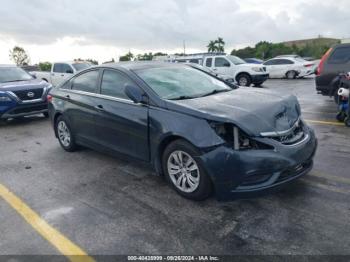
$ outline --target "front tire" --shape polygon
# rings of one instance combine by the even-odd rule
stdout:
[[[248,86],[248,87],[250,86],[252,82],[251,78],[248,74],[244,73],[237,75],[237,79],[236,79],[239,86]]]
[[[55,124],[55,131],[58,137],[59,142],[63,149],[69,152],[74,152],[77,148],[73,134],[69,124],[66,119],[62,116],[59,116]]]
[[[199,158],[200,153],[194,146],[183,140],[176,140],[167,146],[167,147],[164,151],[162,158],[162,165],[166,180],[170,183],[175,190],[182,196],[189,199],[199,201],[208,198],[212,192],[212,183],[210,178],[207,174]]]

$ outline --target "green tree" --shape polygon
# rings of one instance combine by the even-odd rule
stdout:
[[[131,61],[132,59],[133,57],[134,59],[134,55],[129,51],[128,53],[122,56],[120,56],[119,61]]]
[[[29,56],[24,49],[24,48],[17,46],[16,46],[11,50],[9,55],[11,60],[13,60],[16,65],[19,66],[28,65],[30,61],[30,60]]]
[[[148,61],[153,59],[153,55],[150,51],[150,53],[144,53],[143,55],[141,54],[137,55],[137,60],[142,61]]]
[[[256,53],[256,57],[264,60],[270,57],[270,52],[272,43],[270,43],[266,41],[261,41],[255,45]]]
[[[233,55],[237,56],[241,58],[251,58],[256,56],[255,53],[256,53],[256,49],[251,47],[247,47],[242,49],[236,50],[232,50],[231,55]]]
[[[225,43],[223,39],[224,38],[218,37],[218,39],[214,41],[217,46],[217,51],[220,52],[224,52],[224,49]]]
[[[41,71],[51,71],[52,64],[49,62],[39,62],[39,63],[38,65]]]
[[[207,46],[208,50],[208,52],[214,52],[218,51],[217,48],[216,42],[211,40]]]
[[[97,60],[91,59],[90,58],[85,60],[88,62],[89,62],[94,65],[98,65],[98,61]]]

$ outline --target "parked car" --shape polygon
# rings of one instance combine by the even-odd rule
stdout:
[[[254,65],[246,63],[245,61],[236,56],[228,55],[224,53],[202,53],[198,54],[195,54],[177,57],[172,60],[173,62],[182,63],[196,63],[206,67],[222,75],[226,75],[230,76],[235,79],[239,86],[249,86],[252,84],[255,86],[260,86],[268,79],[269,75],[266,71],[266,67],[259,65]]]
[[[339,74],[344,73],[350,72],[350,44],[340,44],[334,46],[328,50],[322,58],[317,69],[316,74],[316,89],[319,94],[330,96],[334,96],[336,103],[338,100],[338,96],[337,94],[339,86]]]
[[[184,197],[196,200],[206,199],[214,190],[220,200],[237,194],[257,192],[279,187],[286,184],[310,171],[317,143],[314,131],[301,119],[300,106],[295,96],[289,94],[284,96],[261,90],[246,88],[233,89],[220,80],[185,64],[150,62],[127,62],[116,64],[108,64],[84,70],[50,92],[49,97],[49,110],[56,137],[65,151],[73,151],[81,145],[113,154],[126,156],[152,164],[158,174],[163,175],[175,190]]]
[[[287,56],[280,56],[282,57],[270,59],[263,63],[269,73],[270,78],[281,78],[294,79],[298,77],[304,77],[315,73],[316,64],[312,62],[304,60],[300,58],[295,58]]]
[[[243,59],[246,63],[255,64],[262,64],[263,62],[263,60],[256,58],[247,58]]]
[[[56,86],[67,78],[76,73],[84,69],[91,67],[91,64],[87,62],[76,61],[73,61],[69,62],[56,62],[52,64],[51,70],[50,72],[40,71],[35,71],[29,72],[38,78],[50,83],[54,86]]]
[[[0,65],[0,118],[3,122],[10,118],[14,118],[36,114],[43,113],[47,118],[48,113],[46,96],[52,85],[42,80],[38,80],[22,69],[18,67],[9,65]]]
[[[232,87],[237,88],[235,87],[239,87],[235,85],[237,84],[234,78],[229,75],[226,75],[220,74],[208,68],[198,64],[194,63],[185,63],[192,67],[196,69],[200,70],[209,74],[213,75],[213,76],[223,80]]]

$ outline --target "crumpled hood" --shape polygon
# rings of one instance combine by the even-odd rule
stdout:
[[[251,88],[240,88],[235,90],[204,97],[192,99],[173,101],[168,101],[167,105],[169,109],[188,114],[213,121],[232,123],[236,125],[248,134],[254,136],[260,136],[260,132],[270,132],[283,131],[291,128],[300,115],[300,107],[296,97],[293,95],[287,95],[285,96],[264,90],[259,90]]]
[[[16,91],[41,88],[52,86],[50,84],[45,81],[37,79],[31,79],[33,80],[20,81],[4,83],[0,83],[0,91]]]

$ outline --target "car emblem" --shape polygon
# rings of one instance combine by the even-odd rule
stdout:
[[[32,92],[28,92],[27,95],[28,97],[32,98],[36,95]]]

